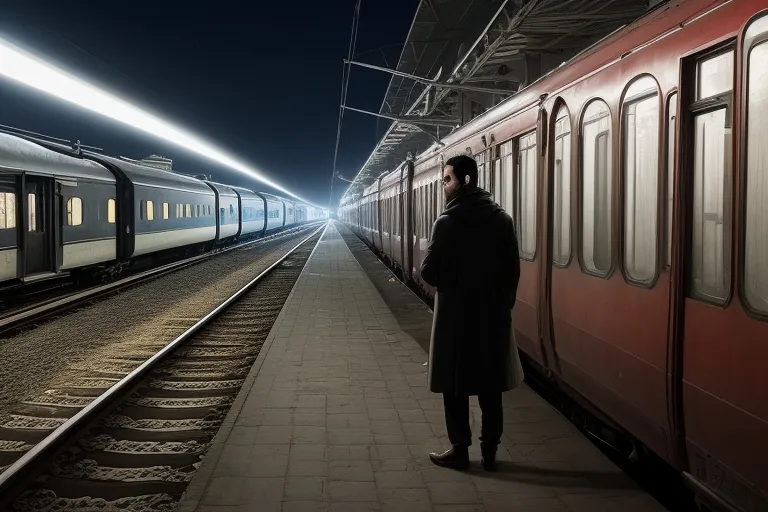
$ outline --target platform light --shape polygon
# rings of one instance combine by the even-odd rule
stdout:
[[[251,166],[226,152],[222,149],[183,129],[148,113],[49,64],[1,38],[0,39],[0,74],[7,77],[138,129],[166,140],[246,175],[298,200],[316,206],[268,179]]]

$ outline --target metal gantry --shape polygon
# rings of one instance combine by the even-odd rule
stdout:
[[[408,156],[425,150],[437,140],[521,90],[610,33],[639,17],[660,0],[442,0],[421,0],[396,69],[390,70],[392,78],[379,112],[361,112],[380,116],[393,121],[343,195],[359,193],[381,174],[393,169]],[[348,105],[347,110],[360,110]]]

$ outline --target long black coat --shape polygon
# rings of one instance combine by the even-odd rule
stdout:
[[[447,205],[446,209],[433,225],[431,241],[421,268],[422,279],[437,288],[430,350],[429,386],[432,392],[466,395],[508,391],[524,381],[512,325],[512,314],[520,272],[518,245],[513,220],[484,190],[475,187],[464,191]]]

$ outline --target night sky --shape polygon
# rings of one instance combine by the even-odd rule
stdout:
[[[70,1],[2,0],[0,35],[74,74],[222,146],[286,188],[320,206],[327,206],[338,119],[343,59],[347,57],[355,0],[256,2],[213,1],[194,2],[146,0]],[[103,148],[106,155],[139,158],[155,153],[174,159],[174,169],[185,174],[208,174],[218,181],[268,191],[262,184],[164,141],[22,85],[0,77],[0,123]],[[395,68],[419,0],[362,0],[355,59]],[[337,169],[350,180],[364,163],[390,121],[347,111],[344,118]],[[347,105],[378,112],[390,78],[388,74],[356,67],[351,70]],[[348,184],[336,179],[335,203]]]

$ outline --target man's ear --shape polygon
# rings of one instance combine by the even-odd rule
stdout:
[[[469,175],[465,175],[465,177],[464,181],[465,185],[468,185],[470,181],[470,179]]]

